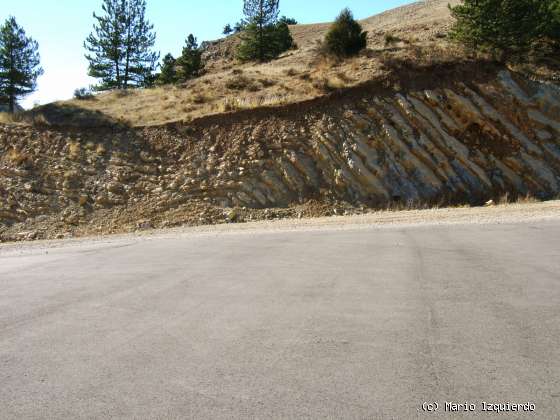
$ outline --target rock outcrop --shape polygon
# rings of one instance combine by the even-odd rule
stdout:
[[[133,129],[113,128],[88,129],[38,128],[16,125],[0,125],[0,238],[8,239],[129,230],[149,226],[237,221],[242,213],[261,218],[274,214],[293,216],[311,202],[322,214],[343,203],[354,208],[384,208],[395,204],[416,205],[465,203],[478,204],[503,196],[531,195],[545,200],[560,193],[560,90],[554,85],[527,80],[504,69],[475,77],[442,81],[436,71],[404,86],[373,84],[306,103],[208,117],[192,123]]]

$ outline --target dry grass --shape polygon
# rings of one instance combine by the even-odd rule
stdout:
[[[32,161],[30,155],[26,153],[15,148],[12,148],[7,154],[7,158],[9,162],[16,166],[22,166]]]
[[[215,110],[220,113],[225,112],[230,112],[247,109],[252,109],[264,107],[273,107],[293,103],[295,99],[294,95],[286,94],[282,94],[280,95],[247,96],[225,98],[221,103],[219,103]]]
[[[530,194],[524,195],[511,195],[506,193],[498,200],[496,204],[527,204],[540,202],[542,201]]]
[[[191,102],[194,104],[203,104],[207,102],[208,101],[208,97],[203,93],[197,92],[199,93],[194,93],[192,97],[191,98]]]
[[[8,124],[14,122],[12,116],[12,114],[1,112],[0,113],[0,123]]]
[[[255,92],[260,90],[259,86],[252,80],[246,76],[242,75],[237,75],[227,81],[225,85],[227,89],[234,91],[248,91]]]
[[[402,39],[391,34],[386,34],[384,38],[385,42],[385,45],[393,45],[403,41],[402,40]]]
[[[10,124],[22,122],[23,119],[21,114],[15,114],[4,112],[0,112],[0,123],[6,124]]]
[[[68,155],[70,159],[75,160],[79,159],[79,158],[81,154],[81,147],[80,143],[76,142],[70,142],[68,146]]]
[[[207,115],[224,112],[290,103],[319,95],[324,93],[313,87],[313,80],[308,69],[293,70],[308,77],[288,77],[283,70],[275,68],[271,63],[261,65],[247,64],[232,72],[209,74],[183,85],[175,86],[165,86],[149,89],[130,91],[124,94],[120,92],[108,92],[98,95],[96,101],[70,101],[66,103],[91,111],[99,111],[113,119],[122,120],[134,126],[156,125],[176,121],[187,121]]]
[[[98,144],[95,151],[98,156],[102,156],[106,154],[106,149],[104,145],[100,143],[101,144]]]
[[[483,205],[455,204],[451,204],[443,202],[437,203],[431,203],[411,201],[406,202],[400,201],[396,201],[386,206],[382,211],[389,212],[414,211],[415,210],[465,209],[487,207],[499,207],[521,205],[528,205],[540,203],[547,200],[540,199],[530,194],[524,195],[510,195],[506,193],[497,200],[489,200]],[[560,196],[553,199],[558,200]]]
[[[288,68],[290,69],[286,69],[285,72],[286,76],[293,77],[298,75],[298,74],[297,70],[293,68]]]

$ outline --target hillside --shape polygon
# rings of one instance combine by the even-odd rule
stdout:
[[[155,227],[239,222],[264,219],[362,213],[374,209],[452,205],[480,205],[491,199],[530,197],[547,200],[560,195],[560,90],[556,84],[532,79],[498,64],[458,54],[443,37],[449,21],[445,1],[420,2],[363,21],[371,33],[366,54],[344,63],[314,62],[313,41],[322,35],[326,25],[299,25],[292,28],[300,48],[273,63],[232,68],[227,51],[235,37],[207,47],[212,63],[207,75],[185,87],[105,94],[92,101],[74,101],[49,105],[35,111],[36,124],[0,125],[0,241],[126,232]],[[384,46],[386,31],[403,40],[391,46]],[[204,96],[181,107],[182,97]],[[235,89],[230,80],[242,81]]]
[[[249,63],[241,65],[235,61],[235,48],[238,43],[238,35],[205,44],[206,75],[182,85],[135,91],[104,93],[89,101],[65,101],[34,111],[43,122],[83,125],[84,120],[99,120],[100,116],[90,112],[101,112],[104,121],[122,122],[135,126],[149,126],[178,121],[187,121],[209,115],[268,106],[282,105],[323,96],[337,89],[355,86],[390,73],[395,61],[408,59],[421,60],[427,63],[462,59],[461,54],[445,40],[444,36],[450,24],[449,0],[430,0],[409,5],[366,19],[361,22],[368,35],[368,48],[360,56],[341,63],[318,60],[316,50],[317,42],[324,38],[330,24],[296,25],[290,28],[298,48],[284,54],[280,59],[264,64]],[[385,37],[388,33],[399,41],[386,46]]]

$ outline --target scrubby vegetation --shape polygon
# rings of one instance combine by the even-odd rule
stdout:
[[[179,79],[176,68],[177,64],[177,60],[173,56],[172,54],[168,53],[163,59],[160,72],[158,75],[156,82],[159,85],[165,85],[177,83]]]
[[[385,34],[384,38],[385,44],[386,45],[393,45],[397,43],[402,41],[402,39],[398,37],[391,34]]]
[[[278,20],[279,8],[279,0],[244,0],[244,14],[248,23],[243,30],[242,38],[242,42],[238,48],[238,58],[242,61],[257,61],[264,62],[275,58],[293,46],[293,40],[288,27],[290,20],[284,17],[282,20]]]
[[[456,20],[451,32],[451,37],[474,51],[489,52],[499,58],[505,59],[518,58],[530,51],[541,46],[543,42],[554,43],[557,48],[560,41],[560,0],[466,0],[461,4],[451,8],[452,15]]]
[[[279,23],[284,23],[287,25],[297,25],[298,23],[296,19],[287,17],[286,16],[282,16],[279,20]]]
[[[355,55],[365,48],[367,43],[367,32],[363,31],[361,26],[354,18],[352,12],[348,9],[344,9],[337,18],[331,27],[324,40],[324,52],[339,57],[346,57]]]
[[[204,65],[202,58],[202,50],[199,46],[196,37],[191,33],[187,38],[180,57],[176,60],[172,54],[167,54],[163,60],[160,73],[156,77],[156,85],[166,85],[186,82],[188,80],[199,76],[203,73]]]
[[[202,60],[202,52],[198,44],[196,37],[195,38],[191,33],[186,40],[184,48],[183,48],[181,57],[177,60],[179,67],[179,81],[185,81],[194,77],[198,77],[201,73],[204,66]]]
[[[74,91],[74,98],[78,100],[89,100],[94,98],[94,94],[90,88],[86,88],[82,87],[84,88],[79,88]]]

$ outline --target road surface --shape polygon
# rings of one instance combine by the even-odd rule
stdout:
[[[371,227],[337,230],[327,227],[319,230],[224,232],[110,239],[46,248],[38,246],[0,252],[0,406],[2,419],[157,418],[361,418],[384,419],[435,418],[505,418],[482,410],[481,403],[534,403],[534,413],[506,413],[508,418],[556,419],[560,410],[560,222],[553,220],[511,224]],[[477,404],[475,413],[445,413],[445,401]],[[424,412],[438,402],[438,412]]]

